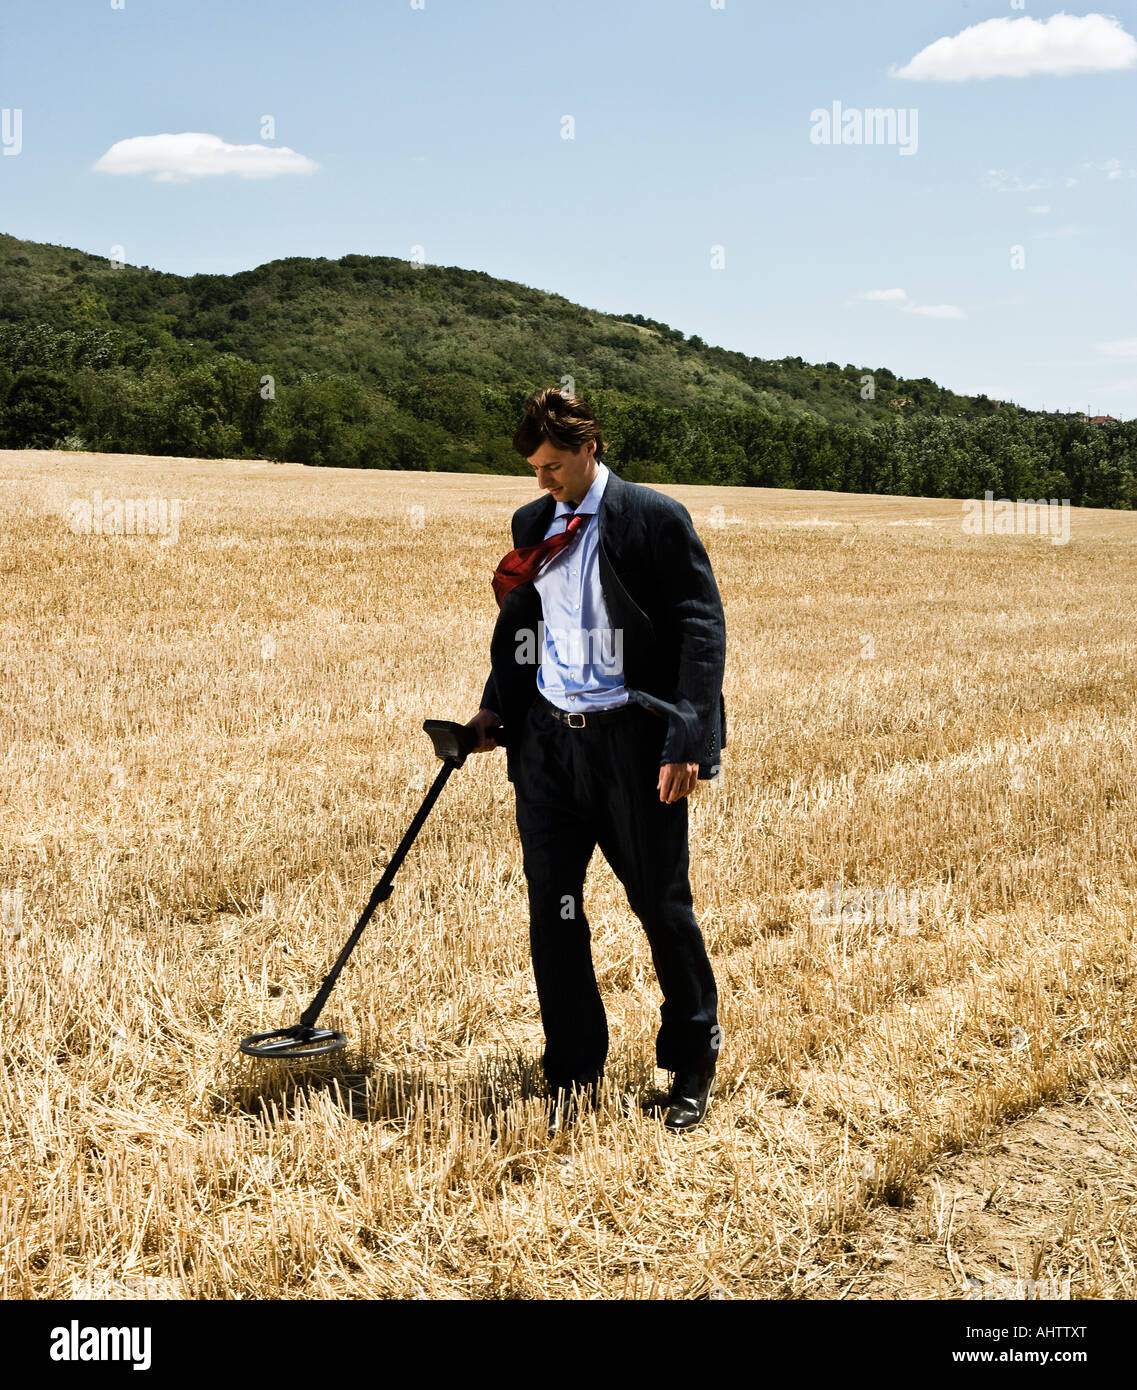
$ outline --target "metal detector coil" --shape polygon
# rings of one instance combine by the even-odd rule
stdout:
[[[321,1055],[335,1051],[346,1045],[347,1038],[342,1032],[297,1025],[247,1037],[240,1044],[240,1050],[255,1057],[281,1058],[294,1060]]]
[[[435,752],[443,763],[423,802],[374,888],[364,911],[312,1002],[296,1025],[246,1037],[240,1044],[240,1050],[250,1056],[289,1061],[299,1061],[337,1051],[346,1045],[347,1038],[342,1032],[317,1028],[315,1024],[342,970],[378,905],[391,895],[395,875],[452,771],[461,767],[477,745],[477,736],[467,726],[452,721],[426,720],[422,728],[431,738]],[[505,742],[505,730],[499,725],[492,731],[498,744]]]

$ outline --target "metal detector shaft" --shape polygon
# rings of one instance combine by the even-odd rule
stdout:
[[[377,907],[390,896],[396,874],[452,771],[459,763],[445,759],[419,810],[412,821],[385,869],[356,925],[316,995],[299,1020],[301,1029],[313,1027],[331,992],[343,968]]]
[[[481,735],[469,726],[452,721],[427,719],[422,728],[431,738],[436,755],[443,759],[443,764],[419,809],[386,867],[355,927],[312,1002],[298,1024],[248,1036],[240,1044],[241,1051],[255,1057],[291,1061],[302,1061],[338,1050],[346,1045],[346,1035],[336,1030],[315,1028],[315,1023],[347,961],[378,905],[391,895],[395,875],[431,810],[451,772],[463,765],[468,755],[478,747]],[[490,740],[498,745],[507,743],[507,730],[499,723],[489,731]]]

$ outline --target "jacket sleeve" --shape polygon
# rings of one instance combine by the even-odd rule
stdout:
[[[491,666],[491,670],[483,690],[480,705],[480,709],[487,709],[496,714],[499,720],[503,717],[501,713],[501,698],[497,686],[496,678]],[[511,534],[513,548],[517,545],[517,533],[516,512],[511,519]]]
[[[662,562],[658,574],[663,610],[668,614],[679,647],[675,709],[661,753],[661,762],[704,762],[709,742],[719,728],[726,647],[725,620],[720,594],[708,556],[686,508],[679,505],[665,513],[658,528],[658,553]]]
[[[500,698],[497,690],[496,681],[492,670],[485,685],[481,699],[480,708],[492,711],[499,719],[503,718],[500,713]]]

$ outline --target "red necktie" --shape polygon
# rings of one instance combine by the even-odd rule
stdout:
[[[582,526],[590,514],[574,514],[569,520],[565,530],[535,545],[514,549],[502,559],[493,575],[492,585],[499,607],[508,593],[519,584],[533,580],[545,564],[571,542],[574,535]]]

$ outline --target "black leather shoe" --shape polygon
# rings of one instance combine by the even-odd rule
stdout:
[[[599,1092],[601,1081],[597,1079],[586,1082],[576,1082],[550,1087],[548,1111],[548,1137],[552,1138],[569,1125],[578,1114],[595,1103]]]
[[[715,1069],[713,1065],[709,1068],[688,1070],[675,1073],[668,1101],[669,1107],[664,1121],[665,1127],[674,1130],[687,1130],[697,1125],[705,1118],[714,1081]]]

